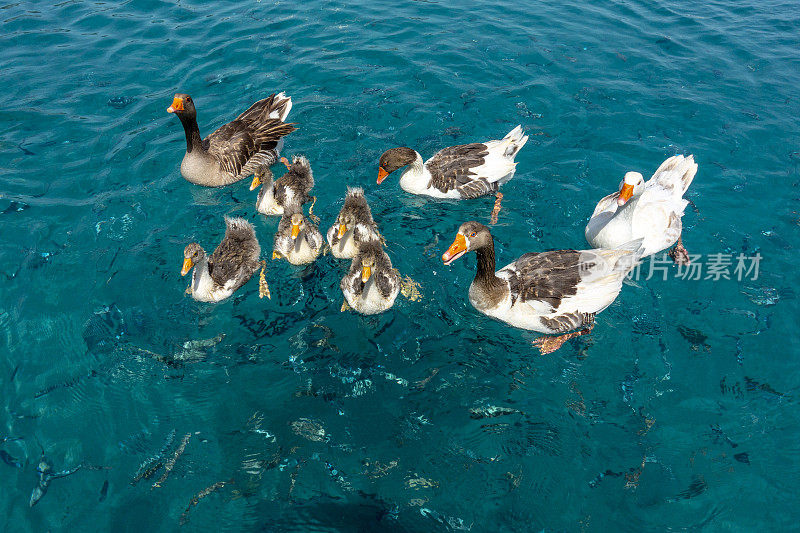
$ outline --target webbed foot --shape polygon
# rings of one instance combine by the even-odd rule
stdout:
[[[261,263],[262,267],[259,276],[259,297],[262,298],[266,297],[271,300],[271,295],[265,276],[266,261],[262,259]]]
[[[587,334],[591,332],[593,328],[593,324],[592,326],[578,331],[574,331],[569,333],[554,337],[544,336],[538,338],[533,341],[533,345],[537,347],[542,355],[551,353],[559,349],[567,340]]]
[[[688,252],[683,245],[682,241],[682,237],[679,238],[675,245],[668,253],[669,257],[678,265],[686,265],[690,264],[690,257]]]
[[[317,216],[313,214],[313,209],[315,204],[317,200],[316,196],[311,196],[312,201],[311,205],[309,209],[309,217],[316,226],[320,223],[320,218]]]
[[[421,299],[422,295],[420,289],[421,285],[413,280],[410,276],[405,276],[401,281],[401,292],[404,297],[412,301],[417,301]]]
[[[496,194],[496,198],[494,206],[491,214],[490,221],[490,225],[496,224],[498,220],[498,216],[501,209],[501,203],[503,198],[503,194],[498,191]]]

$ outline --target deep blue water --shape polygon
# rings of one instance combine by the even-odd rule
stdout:
[[[800,218],[800,14],[796,2],[648,0],[581,3],[415,2],[177,2],[26,2],[0,5],[3,89],[0,93],[0,391],[0,437],[20,437],[0,445],[0,529],[7,531],[87,530],[160,531],[222,527],[232,531],[417,531],[788,530],[796,527],[800,445],[796,256]],[[598,199],[614,189],[627,169],[649,175],[668,155],[693,153],[699,165],[684,222],[684,242],[692,254],[762,255],[758,279],[678,279],[676,272],[627,283],[616,303],[600,315],[593,333],[543,357],[530,346],[534,335],[477,314],[465,296],[475,267],[474,255],[445,268],[439,258],[463,221],[488,219],[492,198],[459,203],[430,201],[403,193],[395,176],[376,186],[377,159],[389,146],[410,145],[426,156],[447,145],[499,138],[518,123],[530,134],[494,232],[500,266],[529,251],[586,247],[582,230]],[[391,311],[371,318],[341,312],[338,285],[347,265],[327,256],[308,269],[272,261],[267,274],[274,298],[260,301],[254,280],[226,302],[210,306],[189,299],[180,272],[183,246],[196,239],[209,250],[221,239],[224,214],[252,219],[267,257],[278,220],[256,216],[247,180],[223,189],[204,189],[182,180],[178,169],[185,145],[180,123],[164,111],[177,90],[193,95],[204,135],[257,100],[281,89],[293,97],[297,131],[287,138],[285,154],[306,153],[315,171],[318,213],[326,229],[338,212],[347,184],[364,187],[396,268],[421,284],[421,301],[399,300]],[[191,435],[161,488],[151,488],[165,470],[132,486],[139,465],[158,452],[174,429],[166,459]],[[42,449],[58,472],[82,464],[93,466],[53,482],[37,506],[28,506]],[[228,482],[189,508],[193,496],[218,482]]]

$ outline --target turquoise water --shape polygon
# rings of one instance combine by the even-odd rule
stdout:
[[[0,529],[8,531],[88,530],[174,531],[221,527],[233,531],[421,531],[784,530],[796,527],[800,446],[796,270],[799,221],[800,15],[794,2],[651,2],[554,3],[392,3],[242,2],[17,3],[0,6],[4,90],[0,94],[0,217],[4,234],[0,244],[0,437],[19,437],[0,444]],[[699,165],[684,223],[684,243],[692,254],[762,255],[758,279],[680,280],[676,271],[627,283],[616,303],[600,315],[593,333],[542,357],[529,344],[537,336],[488,319],[471,308],[465,295],[476,264],[471,255],[446,268],[439,258],[464,220],[487,220],[494,199],[441,203],[404,194],[394,176],[376,186],[377,160],[386,148],[408,144],[427,156],[444,146],[501,137],[518,123],[530,134],[494,231],[501,266],[528,251],[585,246],[582,230],[598,199],[614,189],[627,169],[649,174],[670,154],[693,153]],[[185,296],[186,280],[179,276],[184,245],[196,239],[209,250],[221,239],[224,214],[251,219],[267,256],[278,219],[256,216],[247,181],[222,189],[198,188],[179,177],[184,145],[182,126],[165,110],[177,90],[193,95],[204,135],[271,91],[291,94],[298,131],[287,138],[285,154],[305,153],[313,164],[323,228],[333,222],[348,184],[364,187],[396,268],[421,284],[422,300],[399,299],[392,311],[368,318],[342,312],[338,285],[347,265],[327,256],[305,269],[273,261],[267,273],[273,299],[260,301],[255,280],[223,304],[200,304]],[[190,439],[160,487],[152,488],[165,470],[131,485],[141,464],[164,448],[169,460],[187,434]],[[53,482],[40,502],[28,508],[43,449],[56,471],[88,466]],[[227,482],[189,506],[195,495],[219,482]]]

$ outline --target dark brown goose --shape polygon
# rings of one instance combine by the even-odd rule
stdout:
[[[626,244],[618,249],[564,250],[525,254],[515,261],[495,272],[495,254],[492,234],[487,227],[477,222],[472,221],[462,224],[452,245],[441,257],[447,266],[469,251],[476,251],[478,259],[477,273],[469,289],[469,301],[478,311],[519,328],[550,334],[560,334],[579,328],[586,329],[554,337],[542,337],[533,342],[544,353],[555,352],[567,339],[591,332],[595,315],[610,305],[620,292],[623,279],[637,262],[641,239]]]
[[[209,258],[199,243],[191,243],[185,248],[183,268],[180,275],[184,276],[193,268],[192,282],[189,289],[193,298],[199,301],[216,302],[226,299],[249,280],[261,264],[260,259],[260,247],[253,226],[242,218],[231,218],[225,217],[226,228],[225,237]]]
[[[282,144],[282,137],[297,129],[284,121],[292,106],[291,99],[283,93],[275,94],[257,102],[233,121],[220,127],[205,138],[201,139],[194,102],[188,94],[175,94],[172,105],[167,108],[167,112],[176,114],[184,127],[187,146],[181,165],[181,174],[186,180],[199,185],[217,187],[232,184],[254,173],[257,169],[271,165],[277,160]]]

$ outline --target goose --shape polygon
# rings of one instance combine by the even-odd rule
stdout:
[[[178,116],[184,128],[187,146],[180,168],[182,176],[191,183],[212,187],[220,187],[234,183],[254,173],[258,168],[275,163],[284,137],[296,129],[293,124],[283,123],[292,106],[291,99],[283,93],[274,94],[257,102],[231,122],[223,125],[205,138],[201,139],[194,102],[189,94],[177,93],[167,111]]]
[[[643,256],[649,256],[675,245],[670,255],[676,263],[689,264],[689,256],[681,241],[682,217],[689,202],[682,197],[693,180],[698,168],[692,156],[676,155],[666,159],[647,182],[639,172],[627,172],[620,185],[620,190],[605,197],[598,203],[585,229],[586,240],[592,247],[615,248],[628,241],[638,238],[643,238]]]
[[[470,199],[496,193],[497,198],[492,215],[492,223],[495,223],[502,198],[499,188],[513,177],[516,169],[515,157],[528,140],[519,124],[500,140],[454,146],[442,149],[424,163],[421,155],[413,149],[406,147],[391,148],[382,154],[379,161],[379,172],[377,180],[378,185],[389,175],[402,167],[406,167],[400,178],[401,189],[413,194],[425,195],[437,198]]]
[[[299,265],[313,262],[320,254],[323,244],[323,238],[317,226],[306,220],[302,212],[302,208],[297,203],[286,206],[274,238],[273,259],[286,258],[292,265]]]
[[[349,271],[339,283],[347,304],[358,313],[368,315],[380,313],[392,307],[400,290],[401,282],[398,272],[392,266],[391,260],[385,252],[379,240],[373,240],[364,243],[360,246],[357,253],[352,260]]]
[[[348,188],[343,206],[339,213],[335,222],[328,230],[326,237],[333,256],[342,259],[353,259],[362,243],[380,240],[380,236],[377,225],[373,218],[362,188],[356,187]]]
[[[181,275],[185,276],[190,270],[194,269],[188,291],[195,300],[206,302],[218,302],[229,297],[250,279],[261,264],[259,259],[261,250],[252,225],[242,218],[225,218],[226,230],[223,240],[209,257],[198,243],[194,242],[185,247],[184,260]]]
[[[314,185],[314,179],[310,164],[307,158],[303,156],[294,156],[291,165],[286,158],[280,159],[287,168],[287,172],[275,182],[270,169],[263,167],[256,172],[251,185],[251,191],[263,183],[257,197],[256,208],[258,212],[268,215],[283,215],[285,207],[292,204],[301,206],[307,202],[312,200],[312,207],[308,213],[312,216],[314,197],[309,195]]]
[[[630,242],[619,249],[561,250],[525,254],[495,273],[495,254],[493,238],[490,229],[474,220],[461,225],[453,243],[441,258],[447,266],[471,250],[477,253],[477,273],[468,290],[470,303],[480,312],[519,328],[547,334],[562,334],[556,337],[540,337],[533,342],[543,354],[554,352],[568,339],[589,333],[593,328],[595,316],[615,300],[621,289],[623,279],[636,264],[641,240]]]

